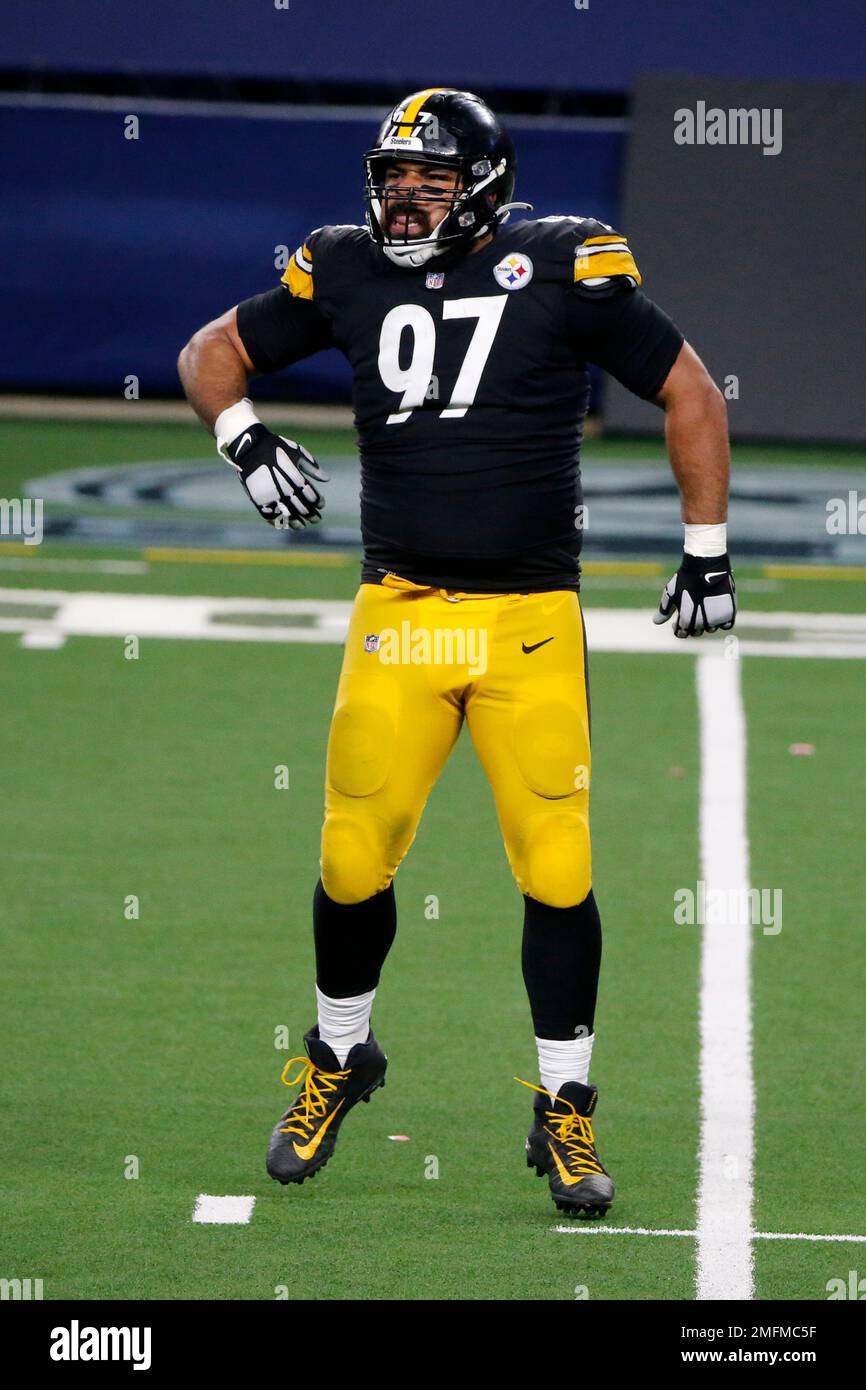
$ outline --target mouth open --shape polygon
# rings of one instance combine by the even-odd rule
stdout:
[[[396,212],[389,220],[389,234],[393,236],[413,238],[429,235],[427,219],[420,217],[417,213]]]

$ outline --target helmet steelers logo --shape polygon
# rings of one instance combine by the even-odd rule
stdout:
[[[533,265],[531,259],[526,255],[515,252],[508,255],[494,267],[493,274],[498,284],[508,290],[515,290],[523,288],[530,283],[533,273]]]

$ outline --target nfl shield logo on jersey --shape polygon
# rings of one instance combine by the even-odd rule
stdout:
[[[444,284],[444,272],[435,272],[431,271],[427,273],[425,284],[427,289],[441,289]]]
[[[498,284],[508,290],[516,290],[528,285],[532,278],[533,268],[531,259],[526,255],[516,252],[508,255],[494,267],[493,274]]]
[[[379,634],[366,634],[364,641],[364,651],[371,653],[379,651],[380,639]]]

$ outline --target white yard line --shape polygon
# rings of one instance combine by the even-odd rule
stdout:
[[[578,1235],[619,1235],[688,1238],[696,1239],[698,1232],[693,1230],[614,1227],[599,1224],[594,1226],[587,1221],[577,1221],[569,1225],[557,1225],[552,1228],[555,1234]],[[776,1233],[752,1232],[751,1240],[857,1243],[866,1243],[866,1235],[842,1234]]]
[[[199,1193],[191,1221],[201,1224],[248,1224],[252,1216],[256,1200],[255,1196],[237,1196],[233,1195],[217,1196]]]
[[[754,1087],[752,1074],[750,957],[752,927],[747,913],[713,914],[713,923],[703,925],[700,994],[700,1062],[701,1122],[697,1208],[696,1299],[754,1299],[752,1236]],[[741,687],[741,662],[707,653],[696,660],[701,749],[700,830],[701,876],[708,892],[719,889],[744,902],[749,885],[749,860],[746,821],[746,732]]]
[[[41,631],[24,632],[19,639],[19,645],[23,648],[37,650],[60,650],[65,644],[67,639],[63,633],[51,630]]]
[[[53,630],[65,636],[127,636],[192,640],[282,643],[344,643],[351,609],[350,601],[213,597],[0,587],[0,634]],[[733,658],[750,656],[866,659],[866,614],[748,613],[737,626],[739,635],[702,637],[700,651]],[[656,627],[645,609],[592,608],[586,612],[589,651],[697,656],[696,643],[676,640],[671,626]]]
[[[552,1228],[554,1232],[560,1234],[623,1235],[656,1237],[695,1238],[696,1231],[680,1229],[616,1227],[603,1224],[593,1224],[588,1220],[578,1218],[570,1225],[557,1225]]]

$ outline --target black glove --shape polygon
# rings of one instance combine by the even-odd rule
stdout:
[[[734,625],[737,610],[735,585],[727,552],[717,557],[699,557],[684,553],[678,573],[667,583],[662,593],[658,611],[653,617],[653,623],[660,624],[666,622],[675,610],[677,615],[674,631],[675,637],[682,638],[720,629],[729,631]]]
[[[262,517],[275,527],[296,529],[320,523],[324,499],[311,480],[324,483],[329,480],[315,459],[303,445],[274,434],[264,424],[256,423],[218,451],[238,472],[243,486]]]

